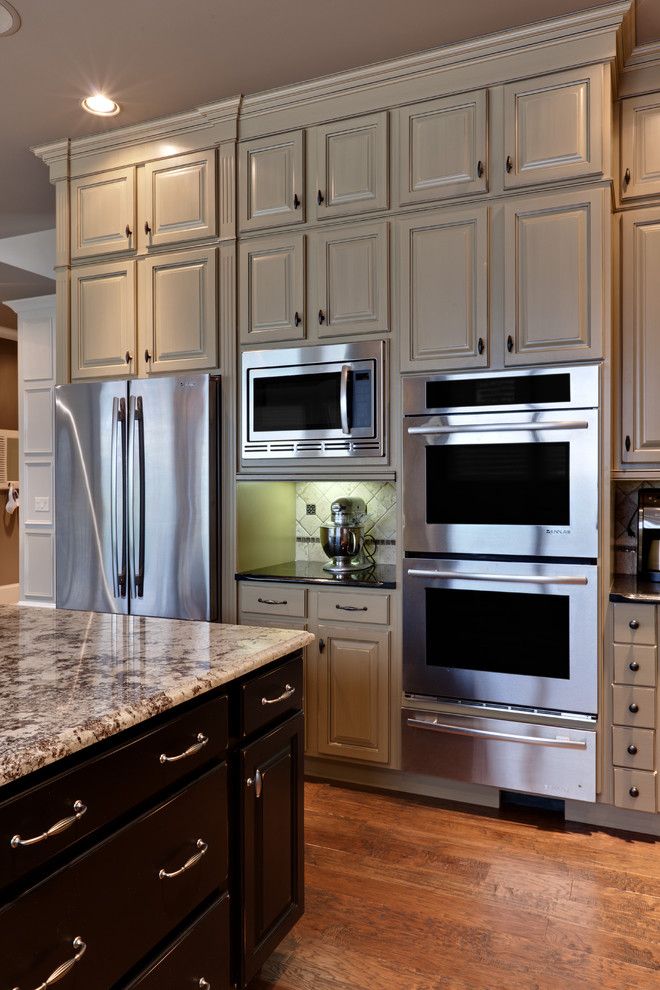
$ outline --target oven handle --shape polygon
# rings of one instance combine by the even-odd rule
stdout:
[[[431,720],[418,719],[410,716],[406,721],[409,726],[447,734],[458,735],[541,746],[564,749],[573,749],[586,750],[587,742],[583,740],[575,740],[557,737],[553,739],[541,737],[519,735],[512,733],[505,733],[488,730],[458,726],[442,723],[435,718]]]
[[[349,377],[351,369],[349,365],[344,364],[341,369],[340,392],[340,412],[342,433],[346,435],[350,435],[350,429],[348,409],[348,391]]]
[[[444,435],[458,433],[505,432],[518,431],[528,432],[589,429],[589,425],[587,421],[547,421],[549,422],[497,423],[471,424],[452,426],[411,426],[407,428],[408,435]]]
[[[458,579],[472,581],[481,581],[499,583],[519,583],[537,585],[586,585],[590,582],[586,576],[558,575],[545,576],[500,574],[468,573],[422,569],[409,569],[408,575],[414,577],[448,579]]]

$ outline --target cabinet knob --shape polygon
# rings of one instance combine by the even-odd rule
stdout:
[[[202,977],[199,981],[199,990],[211,990],[211,985],[206,979]]]
[[[633,702],[629,705],[629,711],[634,714],[638,713],[639,709],[639,707],[637,703]]]
[[[126,224],[125,231],[125,235],[128,240],[132,235],[132,229],[131,229],[129,224]]]
[[[325,650],[325,646],[326,646],[325,642],[323,639],[319,639],[319,645],[318,643],[319,648],[319,652],[321,653]]]
[[[510,354],[513,350],[513,338],[511,334],[510,333],[507,337],[507,343],[506,341],[507,350]]]
[[[629,623],[629,626],[631,630],[636,630],[638,629],[640,624],[638,620],[636,619],[631,619]]]
[[[322,191],[319,188],[317,195],[317,203],[319,206],[323,203],[325,198]]]
[[[483,177],[484,173],[484,167],[483,163],[480,159],[477,164],[477,175],[479,178]]]
[[[638,662],[636,661],[631,661],[629,664],[629,669],[634,672],[638,671],[640,666]]]
[[[294,193],[293,201],[293,205],[296,210],[300,207],[301,203],[300,199],[296,193]]]
[[[507,173],[511,173],[513,169],[513,162],[511,156],[507,156],[506,161],[505,167]]]
[[[636,745],[632,744],[630,744],[627,748],[627,752],[631,755],[635,755],[638,753],[638,749]]]
[[[629,790],[629,793],[631,797],[636,798],[639,796],[639,790],[636,786],[632,786]]]
[[[145,362],[147,362],[148,363],[152,361],[152,356],[148,349],[145,349],[144,356]]]
[[[148,220],[146,220],[144,226],[144,231],[147,236],[151,234],[152,230],[149,224]]]
[[[629,452],[631,448],[631,439],[629,435],[626,435],[625,440],[625,448],[627,452]]]
[[[130,364],[133,359],[133,355],[128,349],[125,353],[125,362],[126,364]]]
[[[623,180],[626,187],[628,186],[631,180],[631,172],[630,168],[626,168],[624,175],[624,179]]]
[[[300,325],[302,321],[302,319],[299,314],[297,310],[294,315],[294,324],[296,327]]]
[[[318,317],[318,321],[321,326],[324,323],[326,318],[323,310],[319,308]]]
[[[258,800],[261,797],[263,781],[261,771],[257,768],[254,778],[250,777],[245,781],[248,788],[252,788],[254,785],[255,791],[255,796]]]
[[[484,353],[485,347],[484,340],[480,337],[478,340],[477,346],[478,354],[481,355]]]

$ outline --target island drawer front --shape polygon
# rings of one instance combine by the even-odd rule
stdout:
[[[318,594],[318,615],[320,620],[343,621],[365,623],[388,624],[389,620],[389,595],[370,591],[358,593],[343,594],[323,591]]]
[[[88,988],[108,989],[191,915],[208,898],[225,887],[228,866],[227,811],[227,775],[225,763],[204,775],[184,790],[118,832],[67,867],[35,887],[0,911],[0,956],[3,960],[3,981],[10,987],[31,989],[42,984],[55,968],[77,954],[73,941],[78,936],[87,948],[67,979],[73,990]],[[174,873],[196,852],[199,838],[208,842],[207,852],[177,877],[160,879],[161,868]]]
[[[78,766],[0,804],[0,889],[26,876],[98,829],[125,815],[172,786],[183,782],[189,775],[224,759],[228,741],[227,696],[220,696],[172,717],[154,729],[137,736],[123,745],[81,762]],[[29,840],[42,835],[56,823],[72,818],[73,822],[61,832],[33,845],[12,847],[11,841],[14,836]],[[191,749],[189,756],[171,760]],[[119,782],[116,787],[107,786],[109,781]],[[76,801],[83,805],[75,810]]]
[[[243,683],[241,689],[241,734],[243,738],[294,712],[301,710],[303,706],[303,663],[302,654],[298,654],[270,671],[258,675]]]
[[[259,585],[248,582],[240,582],[240,607],[241,611],[271,615],[287,615],[295,617],[306,617],[306,589],[290,585],[282,586],[273,584]]]
[[[648,687],[639,687],[623,685],[613,685],[613,720],[615,724],[647,728],[651,729],[655,727],[655,689]]]
[[[655,766],[654,752],[655,748],[655,734],[653,730],[623,726],[613,726],[612,733],[613,742],[612,761],[615,766],[652,771]]]
[[[616,683],[655,687],[656,683],[657,659],[657,647],[653,646],[632,644],[614,644],[614,679]]]
[[[614,773],[615,806],[633,810],[655,813],[656,809],[656,773],[638,770],[615,768]]]
[[[164,953],[148,970],[129,986],[128,990],[183,990],[208,986],[212,990],[228,990],[230,984],[229,967],[229,895],[225,894],[220,901],[213,906]]]
[[[619,643],[630,643],[654,645],[656,641],[656,609],[653,605],[645,604],[629,604],[619,603],[614,605],[614,640]]]

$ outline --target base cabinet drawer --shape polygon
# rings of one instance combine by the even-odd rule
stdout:
[[[615,724],[651,729],[655,728],[655,689],[648,687],[640,687],[624,685],[613,685],[613,720]]]
[[[289,585],[284,586],[272,585],[259,585],[243,582],[240,586],[239,592],[240,600],[240,608],[242,612],[261,613],[265,615],[277,615],[299,617],[305,618],[306,612],[306,589],[293,587]]]
[[[287,714],[302,710],[303,701],[303,660],[301,655],[285,664],[280,664],[273,670],[262,673],[246,681],[241,687],[241,735],[244,737],[266,727],[271,723]]]
[[[620,726],[613,726],[612,733],[612,761],[615,766],[642,770],[653,771],[655,766],[654,752],[655,748],[655,734],[653,730]]]
[[[644,604],[640,605],[619,603],[614,605],[614,640],[618,643],[629,643],[655,645],[656,641],[656,609],[653,605]]]
[[[614,775],[615,806],[626,809],[656,813],[656,773],[629,769],[615,768]]]
[[[625,684],[655,687],[656,683],[657,657],[657,647],[648,645],[626,644],[614,644],[614,681],[620,684]]]
[[[229,894],[225,896],[211,908],[189,929],[148,970],[129,986],[128,990],[190,990],[201,988],[211,990],[228,990],[230,984],[229,973]]]
[[[318,593],[318,616],[321,621],[340,621],[344,620],[353,622],[385,624],[389,623],[389,595],[370,592],[345,594],[328,592],[323,591]]]

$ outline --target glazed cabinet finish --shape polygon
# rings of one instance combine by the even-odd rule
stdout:
[[[240,245],[239,264],[239,318],[241,343],[261,345],[268,342],[302,340],[305,336],[304,263],[305,238],[301,233],[288,232],[241,241]]]
[[[393,185],[398,207],[487,192],[487,90],[480,90],[472,93],[455,95],[400,108],[393,112],[393,131],[395,135],[393,166]]]
[[[135,167],[127,167],[72,180],[70,187],[71,227],[71,258],[82,259],[92,256],[121,253],[135,248],[136,182]]]
[[[241,231],[245,231],[303,223],[305,218],[304,151],[304,135],[302,130],[288,132],[239,144],[239,226]]]
[[[432,211],[398,219],[396,223],[398,274],[399,323],[402,345],[401,365],[403,371],[426,368],[436,370],[486,367],[488,362],[488,208],[484,205],[461,209]]]
[[[623,463],[649,463],[656,464],[660,462],[660,393],[658,386],[660,371],[660,224],[660,208],[624,213],[622,220],[622,255],[623,265],[622,300],[622,390],[621,459]]]
[[[504,298],[505,365],[556,363],[596,359],[602,355],[602,333],[604,274],[604,238],[610,234],[605,222],[606,194],[602,189],[587,189],[582,191],[553,193],[514,199],[504,205],[504,257],[505,273]]]
[[[632,200],[642,197],[660,195],[660,94],[655,93],[622,101],[621,113],[621,197],[623,201]]]
[[[76,267],[71,271],[71,376],[73,380],[93,378],[115,377],[135,373],[136,335],[136,291],[135,260],[118,260],[99,264]]]
[[[517,82],[504,86],[504,125],[503,129],[504,187],[510,189],[522,186],[599,175],[603,169],[603,111],[602,106],[603,66],[597,65]]]
[[[388,116],[386,111],[322,125],[312,129],[310,139],[314,142],[316,158],[316,189],[312,192],[316,218],[321,220],[336,216],[341,216],[387,209],[389,204],[388,187],[389,182],[388,161]]]
[[[216,171],[216,151],[212,149],[148,162],[144,167],[144,201],[141,205],[140,230],[141,243],[149,248],[217,236]]]

